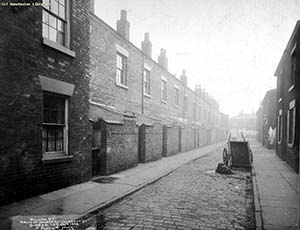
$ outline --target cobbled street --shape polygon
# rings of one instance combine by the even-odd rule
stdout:
[[[249,172],[237,172],[231,176],[214,173],[218,162],[222,162],[222,148],[215,151],[189,164],[183,166],[155,183],[148,186],[106,209],[101,211],[104,216],[104,224],[103,229],[173,229],[203,229],[207,230],[214,229],[255,229],[254,213],[253,209],[252,184]]]

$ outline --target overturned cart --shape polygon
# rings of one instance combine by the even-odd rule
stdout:
[[[252,156],[252,152],[249,146],[249,144],[246,140],[242,134],[241,134],[243,141],[231,140],[231,139],[229,135],[228,144],[228,148],[224,148],[223,153],[223,161],[225,165],[231,167],[231,168],[235,168],[239,167],[251,169],[252,167],[252,161],[253,157]]]

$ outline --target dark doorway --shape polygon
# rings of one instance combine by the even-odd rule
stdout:
[[[97,122],[93,124],[93,130],[92,149],[92,176],[104,175],[105,173],[105,162],[106,158],[105,153],[106,152],[100,151],[103,150],[103,144],[105,140],[103,139],[104,137],[103,132],[99,123],[100,122]]]
[[[182,150],[182,127],[179,127],[178,132],[178,151],[181,152]]]

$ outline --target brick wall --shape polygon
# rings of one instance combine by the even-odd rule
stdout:
[[[88,70],[89,60],[89,23],[87,2],[74,0],[72,4],[71,39],[70,49],[76,53],[76,57],[74,58],[47,46],[42,41],[42,7],[23,7],[16,9],[9,7],[2,7],[0,14],[1,25],[0,52],[0,66],[1,70],[0,87],[0,119],[1,123],[0,132],[0,141],[1,145],[0,152],[0,205],[57,189],[73,184],[88,180],[91,176],[91,126],[88,120],[89,76]],[[71,161],[44,165],[42,158],[42,119],[43,93],[39,79],[39,75],[73,84],[75,85],[74,93],[69,102],[69,154],[74,156]]]
[[[182,127],[182,150],[180,151],[185,152],[191,150],[194,148],[194,141],[195,135],[194,130],[191,126],[187,126],[187,125]]]
[[[167,126],[165,125],[163,129],[164,131],[163,152],[163,156],[166,157],[172,155],[177,154],[179,150],[179,128],[177,125],[173,125]]]
[[[106,174],[110,174],[136,166],[138,161],[138,135],[136,127],[136,123],[135,119],[124,119],[124,123],[122,124],[106,123],[106,127],[105,131],[106,135],[105,140],[106,138]]]
[[[163,129],[161,124],[155,123],[157,124],[150,125],[146,125],[144,124],[139,127],[139,160],[144,163],[160,159],[162,156],[162,144],[163,140],[162,133]]]

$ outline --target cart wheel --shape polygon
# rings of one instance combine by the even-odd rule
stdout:
[[[228,152],[226,148],[224,148],[223,151],[223,162],[226,166],[228,162]]]

